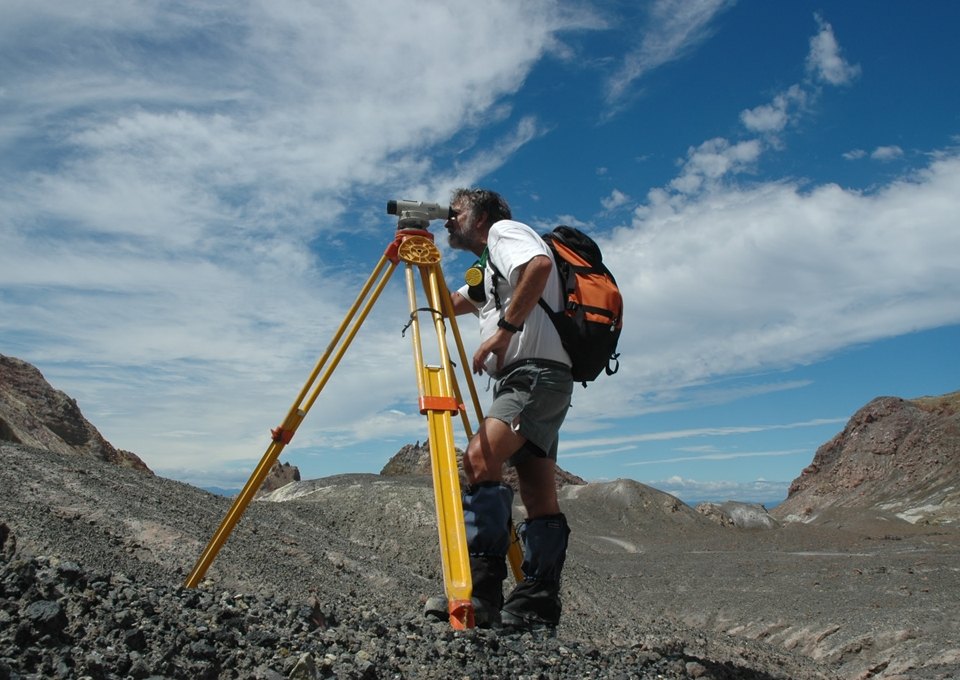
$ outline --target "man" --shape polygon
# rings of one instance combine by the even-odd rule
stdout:
[[[542,239],[529,226],[512,220],[508,204],[495,192],[479,189],[457,189],[450,200],[453,216],[446,223],[451,247],[472,251],[479,259],[467,278],[473,283],[452,294],[455,314],[474,313],[479,319],[481,343],[472,359],[473,373],[495,377],[493,402],[464,454],[463,466],[468,483],[462,498],[472,576],[476,625],[488,625],[499,621],[511,627],[557,626],[561,611],[559,588],[570,530],[558,504],[555,481],[558,432],[569,407],[572,391],[571,362],[551,321],[537,302],[542,298],[555,310],[560,308],[562,292],[552,254]],[[505,580],[513,491],[501,481],[504,463],[515,465],[526,518],[519,531],[524,540],[523,579],[504,601],[501,583]]]

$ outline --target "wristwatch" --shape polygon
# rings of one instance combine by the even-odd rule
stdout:
[[[498,327],[506,330],[512,333],[520,332],[523,328],[523,322],[518,327],[510,323],[504,318],[500,318],[497,324]]]

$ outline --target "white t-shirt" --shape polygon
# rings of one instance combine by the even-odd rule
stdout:
[[[550,258],[553,267],[541,297],[557,312],[561,307],[561,288],[552,253],[540,236],[527,225],[513,220],[500,220],[490,227],[487,244],[488,254],[484,275],[485,302],[472,301],[478,308],[481,343],[499,330],[497,324],[510,304],[519,275],[518,269],[536,256],[545,255]],[[524,321],[522,331],[513,334],[503,362],[503,367],[524,359],[545,359],[570,365],[571,361],[563,347],[552,321],[538,303]],[[496,375],[497,356],[491,354],[486,360],[485,371],[490,375]],[[496,291],[503,309],[497,309],[493,286],[495,279],[498,283]],[[468,300],[467,285],[457,291]],[[495,278],[493,266],[502,275]]]

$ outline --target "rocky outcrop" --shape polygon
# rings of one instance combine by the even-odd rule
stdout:
[[[852,417],[843,431],[818,449],[812,462],[791,485],[787,499],[773,510],[774,516],[789,521],[810,521],[829,508],[857,508],[889,513],[907,521],[940,524],[960,522],[960,391],[940,397],[906,400],[894,397],[880,397],[870,402]]]
[[[425,475],[431,475],[431,461],[428,441],[421,444],[418,440],[415,444],[403,446],[387,463],[379,473],[384,476]],[[556,485],[559,490],[567,485],[582,485],[587,483],[585,480],[556,466]],[[518,491],[516,471],[513,467],[507,465],[504,469],[504,482]],[[461,483],[464,483],[462,460],[464,451],[456,449],[458,467],[461,472]]]
[[[696,505],[695,510],[700,514],[715,522],[721,526],[751,529],[770,529],[778,526],[777,520],[773,518],[762,504],[754,504],[732,501],[728,501],[720,504],[707,502]]]
[[[430,453],[428,442],[421,444],[418,440],[415,444],[408,444],[402,447],[385,465],[380,472],[381,476],[431,475]],[[463,452],[457,448],[458,462],[462,457]]]
[[[54,389],[34,366],[17,358],[0,355],[0,440],[67,454],[94,457],[111,463],[152,473],[144,462],[132,452],[115,449],[82,414],[76,401],[61,391]]]
[[[257,494],[267,494],[276,490],[292,482],[297,482],[301,481],[301,476],[298,467],[294,466],[287,462],[281,463],[279,461],[274,463],[259,490]]]

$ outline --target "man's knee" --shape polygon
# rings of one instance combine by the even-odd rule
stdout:
[[[487,418],[481,424],[477,432],[470,441],[464,456],[464,469],[468,482],[472,484],[489,481],[500,481],[502,477],[502,467],[506,460],[524,444],[525,439],[512,432],[509,426],[497,419]]]
[[[470,442],[464,455],[463,465],[465,475],[469,484],[476,484],[491,481],[500,481],[502,477],[499,466],[485,453],[476,436]]]

